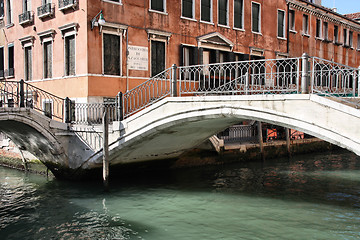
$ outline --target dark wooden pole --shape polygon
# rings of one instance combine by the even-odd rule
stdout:
[[[288,156],[291,157],[291,148],[290,133],[290,129],[286,128],[285,129],[286,144],[287,148]]]
[[[258,127],[258,138],[260,151],[261,157],[261,158],[264,162],[265,158],[264,148],[263,139],[262,128],[262,124],[259,120],[257,125]]]

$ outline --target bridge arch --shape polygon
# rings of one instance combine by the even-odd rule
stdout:
[[[115,164],[176,157],[185,151],[194,147],[211,136],[242,120],[254,120],[271,123],[281,126],[299,130],[349,150],[360,155],[360,111],[350,107],[316,95],[307,95],[273,95],[233,96],[219,96],[166,98],[144,110],[124,120],[120,126],[121,136],[110,145],[111,163]],[[99,163],[100,157],[95,157],[89,161]]]
[[[62,145],[55,135],[56,131],[56,127],[50,128],[54,121],[50,119],[32,109],[24,108],[0,108],[0,131],[4,132],[18,147],[31,153],[52,169],[54,165],[61,165],[65,162],[64,154],[64,150]]]

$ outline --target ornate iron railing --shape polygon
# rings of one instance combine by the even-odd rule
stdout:
[[[38,16],[39,18],[48,16],[53,14],[53,7],[52,3],[48,3],[38,7],[37,10]]]
[[[170,96],[172,88],[171,83],[171,77],[173,72],[173,68],[169,68],[153,77],[131,90],[123,94],[123,114],[125,118],[136,112],[154,103],[167,96]]]
[[[77,0],[59,0],[58,4],[59,8],[59,10],[63,10],[68,8],[75,7],[77,3]]]
[[[299,93],[299,87],[301,62],[301,58],[290,58],[288,59],[260,60],[235,62],[193,66],[179,67],[179,76],[180,94],[256,94],[272,94]]]
[[[19,14],[19,23],[22,24],[28,23],[32,21],[33,19],[33,15],[31,11],[26,11],[26,12]]]
[[[48,92],[29,84],[22,81],[0,81],[0,102],[2,107],[27,107],[35,109],[43,113],[47,116],[51,118],[55,118],[62,121],[64,118],[64,99],[56,96]]]
[[[73,114],[71,122],[75,124],[84,124],[88,125],[95,124],[101,124],[104,111],[108,111],[109,115],[109,121],[112,122],[117,120],[117,116],[116,105],[115,103],[77,103],[73,104]]]

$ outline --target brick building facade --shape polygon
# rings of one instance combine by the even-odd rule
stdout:
[[[0,77],[7,80],[25,80],[56,95],[69,97],[78,102],[101,102],[106,98],[112,98],[120,91],[125,92],[173,64],[182,65],[202,64],[244,60],[300,57],[305,51],[311,56],[317,56],[355,67],[360,66],[360,27],[359,23],[310,1],[299,0],[147,0],[0,0],[1,27],[0,38]],[[100,17],[105,19],[104,23],[98,24]],[[90,22],[97,15],[96,21]]]

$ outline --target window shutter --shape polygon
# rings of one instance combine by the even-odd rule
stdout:
[[[218,5],[219,15],[219,24],[226,25],[227,25],[227,0],[217,0],[219,1]]]
[[[182,3],[182,13],[184,17],[193,18],[193,0],[183,0]]]
[[[180,66],[184,66],[184,47],[181,43],[179,49],[179,51],[180,55],[179,53],[179,64]]]
[[[243,6],[243,0],[234,0],[234,26],[237,28],[243,28],[242,20]]]
[[[120,75],[120,37],[116,35],[106,34],[104,34],[104,50],[103,48],[104,54],[104,74],[113,75]]]
[[[211,0],[201,0],[201,20],[209,22],[211,21]]]
[[[253,32],[259,32],[259,6],[260,5],[252,3],[252,28]]]

